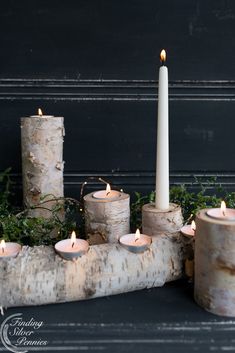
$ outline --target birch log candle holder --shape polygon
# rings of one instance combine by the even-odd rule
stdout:
[[[180,241],[174,241],[166,235],[153,238],[149,249],[140,254],[132,253],[117,243],[113,243],[90,246],[89,251],[75,261],[66,261],[56,254],[52,246],[46,246],[24,247],[17,257],[9,259],[2,258],[0,269],[0,306],[5,307],[36,305],[74,301],[111,295],[148,288],[163,286],[165,282],[176,280],[182,276],[182,263],[184,256],[184,244]]]
[[[39,114],[34,116],[26,117],[21,118],[21,134],[22,156],[23,197],[25,206],[29,208],[40,203],[41,197],[47,195],[50,199],[54,197],[63,197],[64,194],[63,189],[63,148],[64,126],[64,117],[44,116],[39,109]],[[51,216],[50,210],[54,205],[54,201],[46,203],[45,208],[36,208],[30,210],[30,215],[34,217],[43,217],[47,218]],[[46,207],[49,211],[45,209]]]
[[[108,183],[106,190],[103,190],[90,193],[84,196],[85,225],[87,237],[93,244],[92,238],[97,238],[97,234],[106,242],[113,243],[117,243],[119,239],[122,235],[130,233],[130,197],[128,194],[114,190],[109,190]]]
[[[169,208],[165,210],[161,210],[157,208],[154,203],[150,203],[143,206],[142,211],[142,225],[143,233],[152,236],[157,236],[163,233],[167,233],[168,235],[172,234],[173,235],[178,232],[179,232],[181,228],[183,223],[183,219],[181,209],[179,205],[172,203],[169,204]]]
[[[198,212],[196,219],[195,252],[195,280],[194,295],[196,302],[206,310],[218,315],[229,316],[235,317],[235,231],[235,220],[226,219],[226,215],[222,217],[215,218],[208,215],[208,210],[205,209]],[[216,209],[218,214],[219,215],[218,209]],[[216,215],[216,212],[211,213]]]

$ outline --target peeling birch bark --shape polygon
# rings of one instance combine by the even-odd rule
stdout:
[[[119,244],[104,244],[91,246],[87,253],[74,262],[62,260],[56,253],[53,248],[48,246],[30,247],[24,247],[16,258],[6,259],[1,259],[0,274],[0,306],[5,307],[36,305],[74,301],[99,297],[154,287],[161,287],[166,282],[175,280],[182,277],[184,252],[184,245],[181,234],[177,233],[174,237],[164,234],[154,237],[150,249],[141,254],[134,254],[128,251]]]
[[[56,197],[63,197],[64,194],[63,189],[63,140],[64,132],[63,117],[43,116],[21,117],[21,135],[22,157],[23,198],[26,207],[30,207],[39,203],[42,196],[50,194],[49,199],[52,195]],[[36,208],[30,211],[30,216],[35,217],[43,217],[47,218],[51,216],[51,212],[41,208]],[[54,205],[54,202],[47,202],[44,207],[51,209]]]
[[[112,243],[116,243],[121,236],[130,232],[130,196],[122,192],[120,197],[114,200],[104,199],[97,199],[93,197],[94,192],[84,196],[85,220],[85,224],[87,237],[93,244],[92,238],[98,235],[106,242]]]
[[[142,211],[142,225],[143,233],[148,235],[153,236],[166,232],[170,234],[175,234],[174,233],[179,231],[183,224],[183,219],[181,210],[181,206],[171,203],[170,202],[169,210],[165,210],[163,211],[156,208],[154,203],[150,203],[143,206]]]
[[[205,309],[217,315],[230,316],[235,317],[235,222],[212,219],[206,213],[207,210],[202,210],[197,213],[196,220],[195,249],[195,277],[194,296],[197,303]]]

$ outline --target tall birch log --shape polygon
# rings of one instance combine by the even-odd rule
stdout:
[[[163,286],[165,282],[176,280],[181,277],[182,273],[184,253],[184,244],[179,233],[172,237],[164,234],[154,237],[150,249],[140,254],[134,254],[128,251],[119,244],[104,244],[91,246],[87,253],[74,262],[62,260],[55,252],[53,248],[44,246],[36,247],[24,247],[16,259],[1,259],[0,274],[0,306],[6,307],[55,303],[73,301],[105,296],[148,288]]]
[[[64,132],[63,117],[45,116],[33,116],[21,118],[21,135],[22,157],[23,198],[26,207],[30,207],[39,203],[42,196],[50,194],[50,199],[52,196],[59,197],[63,197],[64,194],[63,189],[63,140]],[[30,215],[34,217],[43,217],[47,218],[51,216],[51,212],[41,208],[36,208],[30,211]],[[50,202],[45,205],[45,207],[50,209],[54,206],[54,202]]]
[[[92,238],[97,236],[98,233],[104,240],[104,242],[117,243],[120,236],[130,233],[130,197],[128,194],[121,192],[119,198],[114,200],[106,199],[98,199],[93,197],[94,193],[93,192],[84,196],[85,219],[85,223],[87,238],[92,240]]]
[[[198,212],[196,219],[195,250],[195,277],[194,296],[197,303],[205,309],[217,315],[230,316],[235,317],[235,222],[231,221],[217,220],[210,217],[206,214],[207,210],[206,209]]]

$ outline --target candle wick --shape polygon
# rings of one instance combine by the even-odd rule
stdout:
[[[110,193],[110,192],[109,190],[106,194],[107,197]]]
[[[74,247],[75,243],[74,241],[72,244],[72,249]]]
[[[225,211],[222,211],[223,216],[225,217],[226,215],[225,216]]]
[[[2,254],[4,254],[4,248],[2,248]]]
[[[138,240],[138,238],[136,238],[135,241],[136,243]]]

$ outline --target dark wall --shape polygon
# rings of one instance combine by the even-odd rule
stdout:
[[[66,193],[75,195],[79,193],[80,182],[90,175],[100,175],[128,190],[150,191],[154,186],[157,103],[157,83],[160,49],[167,49],[170,85],[170,166],[172,183],[191,182],[193,175],[219,174],[219,180],[233,188],[235,184],[234,140],[235,120],[235,2],[227,0],[163,0],[73,0],[61,1],[49,0],[27,1],[10,0],[1,3],[0,20],[0,170],[12,165],[16,181],[21,185],[20,136],[19,117],[34,114],[39,106],[46,113],[65,117],[66,138],[64,148]]]

